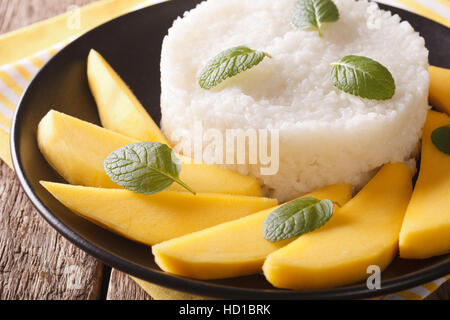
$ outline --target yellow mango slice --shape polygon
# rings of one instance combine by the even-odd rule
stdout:
[[[331,219],[324,227],[300,237],[285,247],[269,255],[263,267],[264,274],[269,282],[277,287],[289,289],[310,290],[334,287],[344,285],[363,280],[368,277],[367,268],[372,265],[377,265],[382,270],[390,264],[397,252],[399,234],[403,217],[407,207],[412,191],[412,171],[403,164],[389,164],[383,167],[380,171],[358,195],[341,208],[337,210]]]
[[[121,78],[101,55],[92,49],[88,57],[87,70],[88,81],[93,95],[96,101],[102,125],[105,128],[132,138],[142,141],[160,142],[169,145],[167,140],[159,128],[130,89]]]
[[[153,245],[177,237],[229,221],[235,220],[261,210],[276,206],[277,200],[267,198],[214,194],[199,194],[195,195],[185,192],[163,192],[153,195],[142,195],[127,190],[94,188],[47,182],[40,183],[57,199],[67,207],[77,214],[97,224],[128,238],[149,245]]]
[[[289,239],[275,243],[267,241],[263,236],[264,222],[267,216],[277,208],[271,208],[246,217],[178,238],[156,245],[152,249],[157,264],[163,270],[175,274],[198,279],[213,279],[234,277],[253,274],[260,272],[265,259],[270,253],[286,245],[295,239]],[[311,196],[320,199],[327,199],[344,204],[351,198],[351,185],[337,185],[324,188],[305,196]]]
[[[68,182],[75,185],[106,188],[119,188],[119,186],[110,180],[104,170],[103,163],[105,158],[112,152],[119,148],[139,141],[119,134],[56,111],[50,111],[41,121],[38,128],[38,142],[40,150],[51,166]],[[182,162],[180,178],[197,192],[203,192],[233,194],[252,196],[262,196],[263,194],[257,180],[217,166],[193,163],[184,157],[180,157]],[[168,189],[172,191],[186,191],[182,187],[175,183]]]
[[[422,156],[421,167],[418,180],[410,203],[407,210],[400,235],[400,257],[410,259],[421,259],[443,254],[450,253],[450,156],[445,154],[437,149],[431,141],[431,134],[436,128],[450,124],[450,117],[438,112],[430,111],[425,126],[423,135]]]
[[[118,188],[118,185],[113,182],[107,175],[103,167],[103,161],[110,153],[126,145],[132,144],[138,142],[135,140],[99,127],[95,125],[64,114],[56,111],[52,110],[42,119],[38,127],[37,137],[40,150],[50,165],[67,181],[71,184],[96,187],[109,188]]]
[[[450,116],[450,69],[443,68],[432,66],[429,67],[430,79],[430,87],[429,98],[433,105],[439,110]]]

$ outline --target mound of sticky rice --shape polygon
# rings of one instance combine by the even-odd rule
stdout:
[[[340,183],[351,183],[357,188],[365,184],[382,164],[393,162],[411,162],[419,143],[428,108],[428,53],[424,41],[407,22],[401,22],[398,16],[379,9],[376,4],[365,1],[333,0],[340,12],[340,20],[323,26],[323,38],[315,31],[297,30],[291,23],[291,10],[295,0],[207,0],[175,21],[163,43],[161,70],[162,100],[162,128],[178,149],[188,150],[193,141],[180,136],[196,139],[196,127],[200,123],[204,131],[211,129],[220,130],[224,136],[227,129],[279,129],[279,170],[275,175],[263,176],[260,170],[262,164],[230,165],[226,167],[258,178],[269,194],[281,200],[288,200],[323,186]],[[347,55],[359,55],[374,59],[388,68],[396,81],[396,93],[392,99],[385,101],[368,100],[345,93],[334,87],[330,77],[330,64]],[[271,54],[272,59],[266,58],[261,64],[226,81],[212,90],[202,89],[198,83],[198,74],[208,61],[222,51],[242,44]],[[203,161],[214,162],[215,153],[204,138]]]

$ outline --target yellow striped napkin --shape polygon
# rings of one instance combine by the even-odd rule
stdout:
[[[14,111],[24,90],[28,85],[32,78],[47,61],[68,43],[85,32],[101,24],[122,14],[166,0],[102,0],[79,9],[33,25],[8,34],[0,36],[0,158],[12,168],[9,146],[9,132]],[[379,0],[378,2],[400,7],[417,13],[450,27],[450,0]],[[424,285],[394,294],[378,298],[394,300],[404,299],[419,300],[423,299],[432,293],[450,278],[448,276]],[[185,294],[164,288],[136,279],[134,280],[155,299],[168,300],[197,300],[206,298]],[[71,20],[78,17],[82,23],[78,26],[71,25]]]

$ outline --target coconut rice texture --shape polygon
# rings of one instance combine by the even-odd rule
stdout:
[[[419,143],[428,108],[428,53],[424,41],[408,22],[401,22],[398,16],[379,9],[376,4],[367,1],[333,0],[340,12],[340,19],[323,27],[323,38],[315,31],[298,30],[291,24],[291,11],[295,0],[207,0],[175,21],[163,43],[161,67],[161,101],[163,130],[178,150],[193,150],[194,140],[203,144],[203,161],[221,164],[208,138],[204,136],[199,140],[199,124],[205,132],[212,129],[225,135],[228,129],[258,129],[279,130],[279,171],[272,175],[261,175],[260,164],[225,164],[224,167],[258,178],[268,194],[282,201],[289,200],[321,187],[339,183],[351,183],[356,189],[365,184],[381,165],[392,162],[411,162]],[[395,79],[396,93],[392,99],[385,101],[368,100],[345,93],[334,87],[330,76],[331,64],[347,55],[360,55],[374,59],[388,68]],[[267,58],[259,65],[228,80],[210,90],[202,89],[198,83],[199,72],[211,58],[227,48],[243,45],[270,53],[271,59]]]

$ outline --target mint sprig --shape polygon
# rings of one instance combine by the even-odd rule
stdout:
[[[278,208],[274,211],[266,218],[264,226],[264,238],[269,241],[276,242],[295,237],[312,231],[321,227],[332,217],[334,209],[333,202],[329,200],[320,200],[310,197],[300,199],[289,202]]]
[[[266,57],[272,58],[268,53],[251,49],[245,46],[233,47],[222,52],[209,61],[201,71],[199,77],[199,85],[204,89],[210,89],[216,86],[225,80],[249,69],[257,65]]]
[[[179,174],[181,170],[180,162],[174,153],[167,145],[154,142],[143,142],[125,146],[111,153],[104,161],[104,169],[112,181],[123,187],[136,193],[149,194],[154,194],[162,191],[168,188],[175,182],[194,194],[196,193],[192,189],[179,179]]]
[[[434,130],[431,135],[431,139],[434,145],[442,152],[448,155],[450,155],[450,125],[445,125],[447,126],[440,127]]]
[[[378,62],[369,58],[362,56],[350,55],[343,58],[339,61],[332,64],[331,78],[335,86],[339,89],[347,93],[364,98],[376,100],[386,100],[390,99],[394,96],[396,88],[394,78],[388,69]]]
[[[312,30],[316,29],[321,37],[322,35],[322,28],[323,24],[328,23],[334,22],[339,20],[339,12],[336,6],[333,1],[329,0],[297,0],[294,5],[292,12],[292,22],[297,28],[305,30]]]

